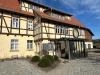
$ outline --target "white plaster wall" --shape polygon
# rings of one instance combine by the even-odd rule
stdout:
[[[93,47],[93,42],[85,42],[85,48],[88,49],[88,45],[90,44],[92,49]]]

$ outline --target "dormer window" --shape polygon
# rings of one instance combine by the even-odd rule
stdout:
[[[66,19],[70,21],[71,19],[71,17],[67,16],[66,15]]]
[[[39,10],[39,7],[37,6],[33,6],[34,11],[35,10]]]
[[[29,25],[27,26],[29,30],[33,30],[33,20],[28,20],[28,23],[27,24]]]
[[[31,4],[29,4],[29,9],[33,9],[33,5]]]
[[[46,9],[44,7],[38,6],[38,5],[25,2],[21,2],[21,10],[22,10],[33,13],[33,10],[40,11],[38,12],[42,12]]]

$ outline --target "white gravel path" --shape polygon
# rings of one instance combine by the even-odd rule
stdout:
[[[70,61],[70,63],[66,62],[67,63],[62,63],[57,67],[55,69],[51,70],[48,72],[43,71],[39,68],[29,63],[28,61],[24,60],[15,60],[0,62],[0,75],[100,75],[100,53],[91,53],[93,52],[90,53],[88,58],[78,59]]]

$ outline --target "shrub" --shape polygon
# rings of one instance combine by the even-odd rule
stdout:
[[[56,61],[59,61],[59,57],[56,55],[55,54],[53,59]]]
[[[45,55],[45,56],[41,58],[45,58],[51,61],[52,64],[54,62],[54,60],[53,56],[49,55]]]
[[[43,57],[42,58],[39,63],[38,66],[41,67],[47,67],[51,66],[51,60],[47,58],[45,56]]]
[[[31,60],[33,62],[39,62],[40,61],[40,57],[38,56],[33,56]]]
[[[55,62],[53,61],[58,61],[59,60],[58,56],[54,55],[56,56],[46,55],[42,57],[38,65],[40,67],[49,67]]]

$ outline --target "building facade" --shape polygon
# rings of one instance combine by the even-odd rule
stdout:
[[[80,55],[84,56],[87,48],[93,48],[92,39],[93,34],[90,29],[87,28],[76,19],[73,15],[57,10],[41,4],[27,0],[0,0],[0,59],[8,58],[25,57],[37,55],[42,55],[47,53],[52,54],[50,55],[56,54],[60,57],[64,57],[68,54],[71,56],[69,57],[82,56]]]

